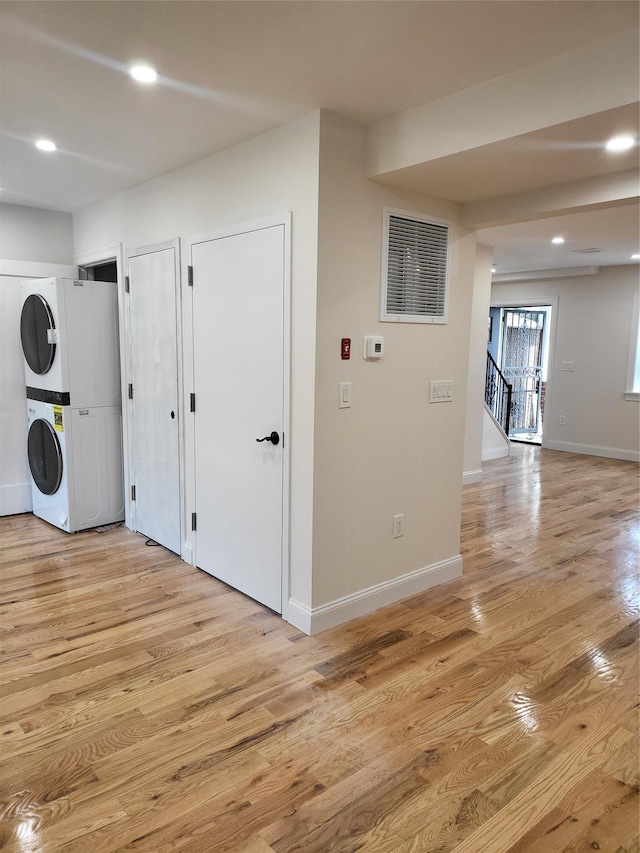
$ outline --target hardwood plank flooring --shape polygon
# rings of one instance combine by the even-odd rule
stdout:
[[[483,482],[464,487],[462,535],[463,578],[309,639],[265,609],[121,526],[67,536],[30,515],[0,518],[0,849],[15,853],[356,853],[563,853],[640,851],[638,800],[638,688],[639,576],[638,469],[636,464],[515,445],[511,457],[485,464]]]

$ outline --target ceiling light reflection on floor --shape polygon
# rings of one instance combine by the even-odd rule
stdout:
[[[517,692],[510,703],[513,707],[518,717],[528,732],[534,732],[538,730],[539,724],[535,712],[535,703],[523,693]]]
[[[27,818],[19,823],[16,829],[14,839],[17,845],[16,849],[16,853],[39,853],[43,848],[40,842],[37,830],[37,822],[36,818]]]
[[[591,647],[587,653],[589,659],[596,673],[604,683],[609,684],[618,680],[618,672],[612,663],[602,652],[598,647]]]

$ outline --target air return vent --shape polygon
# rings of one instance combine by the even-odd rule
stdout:
[[[588,248],[575,250],[571,250],[575,253],[583,254],[587,254],[600,253],[604,251],[603,249],[595,247]]]
[[[384,215],[380,320],[390,322],[447,323],[448,283],[448,256],[449,228],[447,223],[427,220],[419,215],[386,209]]]

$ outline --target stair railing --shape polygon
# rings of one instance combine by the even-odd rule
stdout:
[[[507,382],[491,354],[487,351],[487,359],[485,381],[485,402],[504,431],[507,436],[509,434],[512,399],[512,385]]]

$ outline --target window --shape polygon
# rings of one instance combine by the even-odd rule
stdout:
[[[446,323],[448,302],[448,246],[449,228],[446,223],[430,221],[419,215],[386,209],[384,213],[380,320],[390,322]]]
[[[636,293],[634,297],[632,320],[632,328],[627,383],[627,391],[625,394],[625,399],[632,400],[640,400],[640,294]]]

